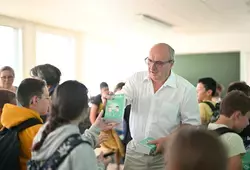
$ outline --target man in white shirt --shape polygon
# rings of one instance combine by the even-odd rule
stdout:
[[[133,75],[126,83],[120,93],[124,93],[128,102],[127,104],[131,104],[130,127],[131,135],[133,139],[127,146],[126,156],[124,170],[164,170],[165,167],[164,162],[164,158],[162,154],[162,147],[167,140],[170,133],[175,129],[181,125],[187,124],[194,125],[200,125],[200,117],[195,87],[185,79],[179,76],[172,71],[171,70],[174,63],[174,49],[167,44],[161,43],[153,46],[150,51],[149,55],[145,60],[148,67],[148,72],[139,72]],[[137,150],[138,143],[142,140],[149,137],[156,139],[150,143],[156,144],[157,148],[155,154],[151,155],[142,153]]]
[[[224,134],[219,133],[220,137],[225,146],[227,150],[228,156],[228,170],[242,170],[242,157],[245,153],[246,152],[242,138],[236,133],[241,131],[249,124],[250,112],[250,98],[240,91],[232,91],[231,93],[230,91],[222,101],[220,107],[220,116],[218,120],[214,123],[210,123],[207,128],[211,130],[217,130],[215,131],[219,132],[219,129],[226,128],[235,131],[235,133],[233,132],[224,133]]]

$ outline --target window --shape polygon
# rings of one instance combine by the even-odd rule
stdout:
[[[110,90],[113,90],[114,85],[117,84],[117,78],[114,76],[119,76],[119,70],[117,69],[120,65],[114,64],[118,59],[114,54],[114,52],[113,47],[111,43],[100,40],[94,37],[88,36],[86,38],[85,36],[84,53],[84,57],[85,55],[82,71],[84,73],[84,77],[86,85],[88,88],[90,96],[94,96],[100,93],[100,89],[99,86],[101,82],[107,82],[109,86]]]
[[[15,72],[15,78],[14,85],[17,86],[18,86],[21,81],[23,77],[22,72],[22,37],[21,30],[19,29],[14,28],[5,26],[0,26],[0,51],[0,58],[1,62],[0,63],[0,67],[7,66],[9,66],[13,68]]]
[[[61,81],[61,83],[67,80],[71,80],[76,78],[75,67],[75,60],[76,56],[75,51],[75,40],[73,37],[57,35],[44,32],[41,32],[37,31],[36,36],[36,65],[49,63],[59,68],[62,74]]]

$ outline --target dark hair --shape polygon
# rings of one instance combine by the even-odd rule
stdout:
[[[15,77],[15,73],[13,68],[9,66],[5,66],[0,69],[0,73],[4,71],[10,71],[12,73],[13,77]]]
[[[241,81],[236,81],[238,82],[234,82],[230,83],[229,88],[228,86],[227,93],[228,93],[234,90],[238,90],[243,92],[244,93],[248,96],[250,96],[250,87],[245,83],[247,82]]]
[[[51,112],[48,119],[48,123],[43,132],[42,131],[42,136],[39,142],[38,142],[33,146],[33,150],[39,150],[41,147],[46,138],[49,134],[50,133],[59,127],[70,123],[70,121],[75,120],[81,116],[84,110],[84,109],[88,110],[88,94],[87,96],[88,91],[86,87],[84,85],[77,81],[66,81],[57,87],[52,97],[52,105]],[[86,110],[86,116],[88,115]]]
[[[123,82],[121,82],[117,84],[115,88],[114,92],[118,91],[119,89],[123,89],[121,88],[126,84]]]
[[[6,103],[10,103],[13,104],[15,102],[16,98],[16,96],[14,92],[7,90],[0,90],[0,108],[1,110]]]
[[[109,87],[107,83],[106,82],[102,82],[100,85],[100,89],[104,88],[108,88]]]
[[[220,107],[220,114],[223,115],[227,117],[231,117],[235,111],[240,111],[242,115],[246,115],[246,113],[250,111],[250,99],[246,94],[241,91],[236,90],[232,90],[234,91],[229,92],[222,101]]]
[[[46,82],[42,80],[31,78],[27,78],[22,81],[17,90],[17,99],[20,104],[24,107],[29,107],[32,97],[36,96],[41,97],[44,92],[44,88],[46,87]]]
[[[189,126],[178,129],[173,136],[167,149],[168,156],[171,162],[175,165],[177,165],[179,170],[227,170],[227,154],[226,149],[222,142],[220,141],[218,136],[214,132],[203,129],[198,129],[197,127]]]
[[[50,64],[42,64],[44,65],[40,65],[36,66],[30,70],[30,75],[33,77],[37,77],[41,79],[46,81],[47,85],[52,86],[58,85],[60,81],[61,74],[60,70],[56,67]]]
[[[204,86],[206,90],[206,91],[211,90],[212,92],[212,96],[214,96],[216,92],[216,88],[217,84],[215,80],[214,79],[210,77],[205,77],[207,78],[202,78],[198,80],[198,83],[202,83]]]
[[[220,97],[220,93],[224,90],[224,88],[222,84],[217,83],[216,87],[216,91],[214,97]]]

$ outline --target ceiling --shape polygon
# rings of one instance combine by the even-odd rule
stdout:
[[[151,15],[173,25],[172,31],[180,33],[192,34],[214,32],[250,32],[250,0],[0,0],[0,14],[11,16],[33,21],[71,29],[76,30],[92,32],[107,33],[110,35],[126,30],[135,31],[143,31],[143,28],[137,26],[139,21],[137,15],[142,13]]]

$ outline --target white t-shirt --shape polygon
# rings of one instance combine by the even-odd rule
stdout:
[[[237,134],[235,133],[229,133],[231,132],[221,135],[220,137],[223,143],[224,143],[228,153],[228,158],[239,155],[243,154],[247,153],[246,152],[242,138]],[[208,129],[210,130],[214,130],[223,127],[227,127],[226,125],[220,124],[211,123],[208,125]]]

